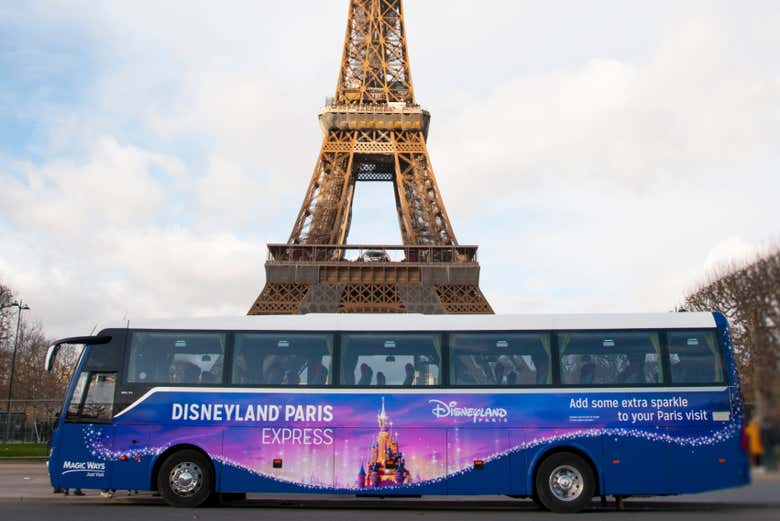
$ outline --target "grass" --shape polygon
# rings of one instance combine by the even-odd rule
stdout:
[[[10,444],[0,444],[0,459],[16,457],[44,457],[48,456],[48,448],[46,444],[26,443],[12,443]]]

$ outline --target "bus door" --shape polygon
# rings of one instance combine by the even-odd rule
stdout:
[[[82,363],[66,407],[64,420],[53,440],[52,446],[56,460],[54,472],[60,471],[57,480],[54,475],[52,481],[62,487],[104,489],[109,488],[115,429],[113,424],[119,377],[124,361],[124,350],[126,334],[125,330],[103,330],[100,335],[110,337],[110,342],[86,346]]]
[[[68,407],[60,436],[59,459],[61,476],[59,482],[60,486],[66,488],[80,488],[103,489],[109,488],[109,471],[113,448],[113,432],[112,417],[117,378],[117,372],[107,372],[83,370],[79,375]]]

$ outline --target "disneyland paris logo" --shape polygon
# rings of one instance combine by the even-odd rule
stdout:
[[[449,403],[439,400],[433,399],[428,402],[433,405],[432,414],[437,418],[446,418],[450,417],[471,419],[473,423],[492,422],[507,422],[508,411],[504,408],[494,408],[486,407],[482,408],[470,407],[459,407],[457,401],[450,401]]]

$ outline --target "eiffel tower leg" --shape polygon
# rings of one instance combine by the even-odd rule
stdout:
[[[428,154],[423,132],[405,131],[395,133],[395,143],[397,164],[396,181],[401,202],[400,211],[404,212],[403,223],[410,223],[411,228],[408,232],[412,244],[457,244],[456,240],[435,179]]]
[[[348,203],[351,207],[351,196],[347,199],[347,191],[350,185],[351,169],[353,153],[354,132],[338,130],[333,130],[326,133],[320,154],[289,240],[293,244],[332,244],[340,233],[346,235],[348,228],[339,219]]]
[[[343,181],[343,186],[341,192],[341,200],[338,207],[339,209],[336,219],[336,224],[330,244],[345,244],[351,227],[352,209],[356,181],[356,177],[353,172],[354,166],[354,144],[349,154],[349,158]],[[355,139],[353,136],[353,144]]]
[[[394,155],[395,171],[394,182],[394,188],[398,218],[403,244],[417,244],[416,238],[412,224],[409,208],[409,201],[410,197],[404,184],[400,158],[397,150],[397,146],[394,146],[395,152]],[[394,139],[394,145],[396,144]]]

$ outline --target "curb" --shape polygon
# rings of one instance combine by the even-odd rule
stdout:
[[[229,502],[222,506],[237,508],[250,508],[335,510],[339,509],[358,510],[384,510],[391,508],[395,510],[448,511],[525,511],[542,512],[531,500],[496,500],[492,501],[466,500],[411,500],[407,498],[365,499],[352,498],[326,499],[305,498],[295,499],[251,498],[243,502]],[[756,510],[774,510],[780,507],[778,503],[689,502],[659,501],[643,498],[624,503],[624,510],[636,512],[702,512],[731,511],[735,509]],[[0,505],[11,503],[46,504],[115,505],[142,506],[166,506],[165,501],[158,497],[144,496],[126,496],[107,498],[98,496],[76,497],[53,494],[49,496],[31,497],[27,496],[9,497],[0,497]],[[604,507],[595,499],[585,511],[590,512],[611,512],[617,509],[613,501]]]
[[[112,498],[105,498],[98,496],[91,496],[85,497],[75,496],[64,496],[61,494],[53,494],[49,496],[34,497],[28,496],[4,497],[0,497],[0,504],[7,503],[57,503],[62,504],[66,503],[71,504],[146,504],[154,505],[155,504],[165,504],[155,498],[134,498],[130,497]]]
[[[406,498],[368,499],[347,498],[333,499],[283,499],[252,498],[241,502],[228,502],[221,506],[236,508],[308,509],[333,510],[337,509],[362,510],[372,510],[392,508],[396,510],[477,510],[500,511],[525,510],[529,508],[537,510],[536,506],[530,501],[517,500],[475,501],[410,500]],[[142,506],[168,506],[160,497],[126,496],[115,498],[104,498],[99,496],[83,497],[66,497],[58,495],[35,497],[0,497],[0,505],[6,503],[106,505],[105,504]],[[598,503],[594,502],[592,508],[597,507]]]

